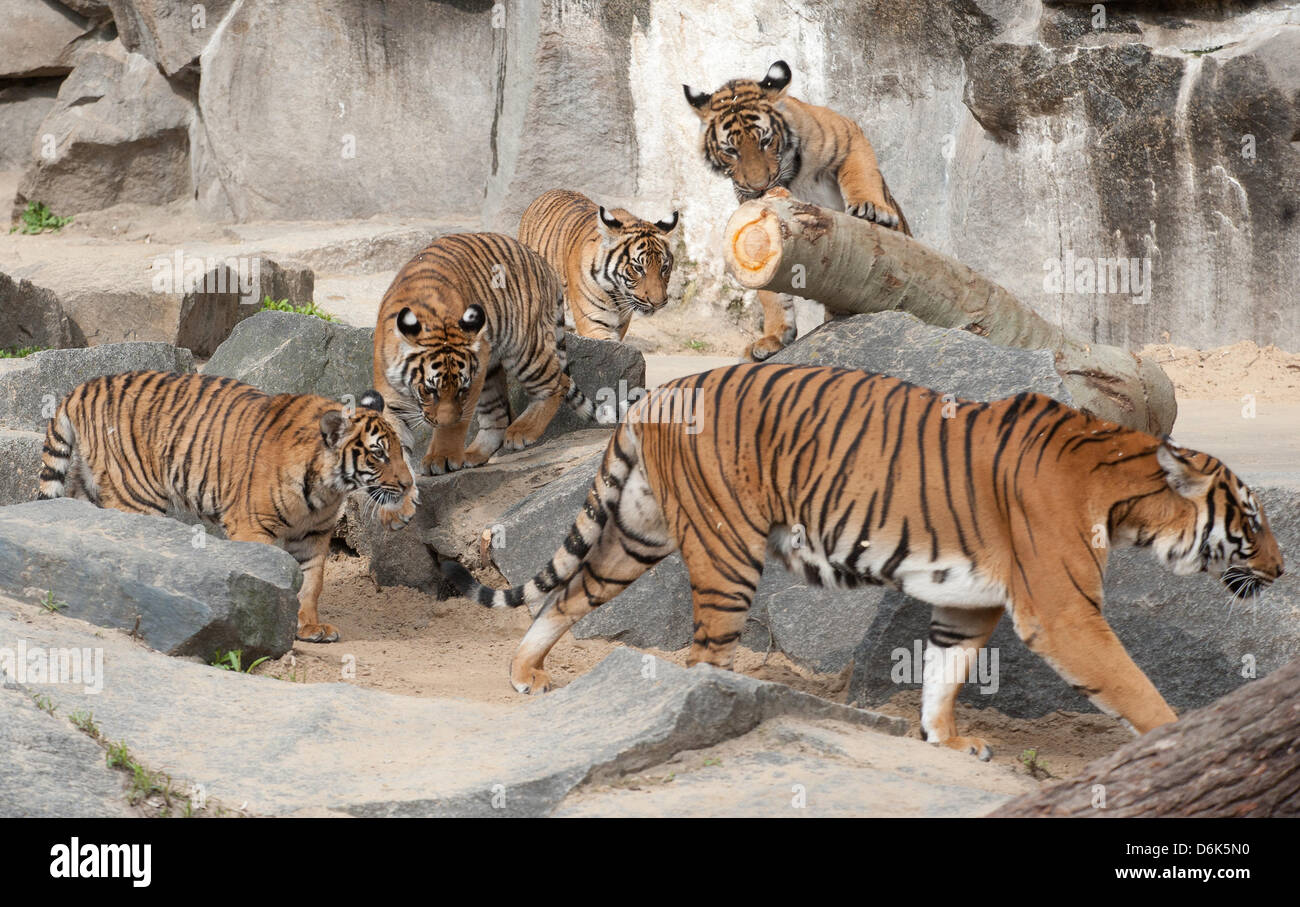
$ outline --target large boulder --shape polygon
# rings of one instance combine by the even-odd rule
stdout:
[[[42,350],[23,359],[0,360],[0,427],[16,430],[44,433],[46,425],[62,398],[78,385],[93,377],[137,370],[157,370],[184,373],[193,371],[193,357],[190,351],[155,342],[135,342],[100,346],[87,349]]]
[[[1027,391],[1043,393],[1069,405],[1074,403],[1055,368],[1052,350],[1024,350],[998,346],[964,330],[934,327],[909,314],[891,311],[840,318],[826,323],[770,358],[770,362],[861,369],[885,374],[964,399],[992,401]]]
[[[0,271],[0,312],[5,313],[0,325],[0,351],[31,347],[45,349],[84,345],[84,339],[77,328],[69,319],[56,295],[48,289],[36,286],[27,280],[16,280]]]
[[[557,480],[574,467],[602,451],[608,442],[607,430],[577,431],[520,451],[500,454],[483,466],[438,476],[416,478],[421,498],[416,515],[406,527],[395,532],[384,529],[367,505],[365,493],[355,493],[349,497],[338,532],[354,550],[368,558],[369,572],[379,586],[408,585],[431,593],[446,592],[438,563],[449,556],[474,564],[479,560],[481,535],[485,530],[491,533],[489,551],[505,546],[511,538],[503,529],[502,515],[536,490]]]
[[[229,377],[252,384],[269,393],[311,393],[339,399],[348,394],[356,398],[373,385],[373,330],[328,322],[317,317],[278,311],[265,311],[239,323],[204,366],[204,373]]]
[[[139,814],[127,804],[122,773],[106,766],[102,748],[70,723],[64,714],[49,714],[39,709],[26,691],[0,689],[0,744],[8,755],[0,766],[0,818],[136,818]]]
[[[126,51],[117,40],[85,49],[77,55],[77,65],[61,86],[56,104],[37,129],[39,134],[52,136],[54,157],[46,157],[43,147],[34,152],[14,199],[15,217],[30,201],[42,202],[59,216],[94,210],[125,202],[164,204],[193,194],[189,150],[193,105],[182,89],[168,82],[148,58]]]
[[[164,517],[131,514],[69,499],[59,499],[0,507],[0,593],[37,603],[67,603],[57,611],[103,626],[136,632],[150,646],[168,654],[212,658],[217,650],[241,650],[245,664],[262,655],[281,656],[292,647],[296,626],[301,572],[291,555],[273,546],[250,542],[231,542],[213,538],[201,529]]]
[[[39,144],[37,138],[39,125],[55,106],[61,79],[56,77],[25,80],[16,80],[7,84],[0,81],[0,136],[0,171],[24,169],[33,162],[34,148]]]
[[[13,277],[33,286],[29,294],[51,293],[69,318],[73,344],[104,344],[135,340],[160,341],[192,350],[197,357],[207,358],[239,322],[260,312],[263,298],[286,299],[297,306],[312,301],[315,277],[310,270],[285,269],[263,255],[242,253],[237,247],[195,245],[143,254],[140,246],[91,243],[61,244],[52,250],[20,248],[21,264],[13,268]]]
[[[119,35],[126,48],[151,60],[169,77],[175,75],[194,61],[218,30],[223,18],[235,0],[209,0],[202,4],[179,4],[165,0],[107,0]]]
[[[1300,582],[1291,571],[1253,600],[1232,603],[1230,594],[1214,575],[1174,576],[1154,561],[1148,551],[1129,548],[1112,552],[1106,570],[1104,615],[1124,646],[1174,709],[1199,708],[1300,656]],[[883,702],[901,690],[919,687],[915,646],[928,638],[930,607],[892,590],[881,597],[875,617],[854,653],[848,699],[864,705]],[[959,699],[977,707],[991,707],[1018,717],[1037,717],[1059,709],[1091,711],[1093,707],[1018,639],[1008,619],[1002,620],[988,644],[986,660],[994,683],[967,683]],[[1300,551],[1300,486],[1260,483],[1252,486],[1264,506],[1283,552]]]
[[[70,70],[69,53],[74,42],[87,32],[88,24],[85,19],[56,2],[39,2],[35,0],[0,0],[0,79],[66,74]]]
[[[6,464],[0,474],[0,505],[15,504],[35,500],[39,489],[39,476],[44,438],[44,432],[26,431],[16,431],[0,428],[0,463]]]
[[[629,345],[618,341],[589,338],[568,332],[565,343],[570,376],[573,382],[595,406],[600,423],[611,427],[630,400],[635,401],[636,393],[645,387],[646,363],[642,353]],[[593,428],[593,423],[586,421],[567,405],[561,405],[541,439],[548,440],[570,432]],[[518,384],[511,380],[511,405],[515,414],[521,413],[528,404],[526,395]]]

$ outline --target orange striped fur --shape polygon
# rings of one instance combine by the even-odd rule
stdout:
[[[668,240],[679,222],[676,211],[669,220],[649,224],[623,209],[606,210],[578,192],[554,189],[536,198],[521,216],[519,240],[542,255],[561,277],[576,333],[584,336],[609,340],[623,340],[635,312],[651,316],[665,305],[673,263]]]
[[[46,431],[39,491],[40,498],[72,497],[132,513],[163,515],[175,507],[220,525],[231,540],[279,544],[298,560],[305,577],[299,595],[298,638],[313,641],[337,641],[339,631],[318,619],[318,602],[330,538],[348,492],[363,488],[390,529],[407,524],[415,511],[414,481],[399,451],[398,437],[381,414],[383,400],[372,391],[362,396],[360,406],[350,414],[340,402],[313,395],[271,395],[230,378],[143,371],[100,377],[77,386],[60,404]]]
[[[551,561],[523,586],[497,592],[477,585],[462,567],[448,563],[443,572],[467,594],[491,608],[530,604],[537,616],[511,663],[511,683],[522,692],[547,690],[546,653],[576,620],[615,596],[670,552],[680,551],[691,579],[695,631],[688,662],[731,667],[767,555],[817,586],[890,585],[933,606],[923,678],[922,730],[926,739],[988,758],[984,741],[956,734],[952,705],[968,669],[1005,611],[1021,639],[1098,707],[1143,732],[1176,717],[1102,618],[1103,575],[1111,547],[1146,546],[1174,573],[1216,571],[1234,595],[1252,594],[1282,573],[1282,556],[1263,512],[1250,490],[1217,459],[1084,414],[1043,395],[1028,393],[991,403],[956,401],[887,376],[837,368],[747,364],[674,380],[637,402],[614,434],[585,504]]]
[[[569,379],[563,325],[564,299],[560,279],[542,257],[510,236],[492,233],[447,234],[434,241],[399,272],[381,302],[374,340],[374,382],[387,401],[409,463],[414,454],[412,430],[424,422],[433,426],[433,436],[420,471],[435,475],[486,462],[499,449],[517,450],[539,439],[563,401],[589,420],[594,418],[594,407]],[[515,376],[529,398],[528,408],[511,422],[506,377]],[[477,416],[479,431],[471,446],[465,447],[471,417]]]
[[[785,93],[793,75],[785,61],[776,61],[762,80],[735,79],[713,93],[696,92],[684,84],[685,97],[703,123],[703,147],[707,162],[717,172],[731,179],[739,201],[757,198],[772,188],[783,187],[799,200],[841,211],[911,235],[907,220],[886,185],[870,142],[855,122],[827,108],[808,104]],[[748,357],[756,361],[765,359],[793,341],[796,335],[793,301],[788,295],[759,291],[759,298],[765,313],[765,335],[751,346]]]

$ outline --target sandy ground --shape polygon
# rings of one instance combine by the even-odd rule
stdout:
[[[1300,354],[1285,352],[1272,345],[1261,347],[1250,341],[1241,342],[1207,351],[1164,344],[1148,345],[1141,350],[1141,355],[1155,359],[1173,382],[1178,400],[1225,400],[1240,401],[1244,395],[1254,395],[1258,402],[1287,403],[1300,402]]]
[[[366,571],[366,559],[337,551],[328,563],[321,607],[324,618],[339,627],[343,641],[332,644],[295,643],[292,653],[253,671],[295,682],[350,682],[395,694],[520,705],[528,700],[513,691],[508,682],[508,661],[531,620],[525,611],[488,610],[460,597],[439,601],[414,589],[399,586],[378,590]],[[1015,719],[994,710],[958,706],[958,729],[985,737],[994,751],[994,762],[1025,772],[1020,756],[1027,750],[1037,750],[1037,761],[1055,778],[1069,777],[1089,761],[1109,753],[1132,738],[1118,723],[1101,715],[1060,712],[1034,720]],[[845,702],[847,675],[819,674],[800,668],[780,653],[768,654],[742,649],[736,668],[749,676],[781,683],[838,702]],[[547,664],[557,688],[591,669],[620,643],[598,640],[578,640],[567,634],[553,649]],[[919,691],[904,691],[876,710],[906,718],[912,726],[908,736],[918,738]],[[669,652],[646,650],[684,666],[687,649]],[[350,666],[355,676],[345,676]]]

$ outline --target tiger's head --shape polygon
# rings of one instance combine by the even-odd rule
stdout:
[[[1252,491],[1219,460],[1206,454],[1162,442],[1156,451],[1156,458],[1169,490],[1192,507],[1164,508],[1164,513],[1175,516],[1163,525],[1149,525],[1137,533],[1136,543],[1150,545],[1174,573],[1216,572],[1235,598],[1251,595],[1272,582],[1283,573],[1283,557],[1262,508]]]
[[[405,389],[414,400],[423,419],[435,428],[457,424],[471,416],[469,393],[483,364],[480,360],[481,338],[487,326],[486,310],[478,303],[466,304],[445,294],[435,310],[452,312],[449,316],[422,319],[413,308],[404,307],[397,313],[392,327],[400,341],[400,355],[388,365],[388,379],[394,387]],[[411,413],[394,406],[395,412],[404,419]]]
[[[338,491],[366,490],[369,501],[391,524],[404,525],[413,516],[415,496],[413,476],[405,460],[396,431],[383,416],[384,400],[376,390],[369,390],[362,395],[352,415],[337,409],[329,409],[321,416],[320,429],[325,449],[336,454],[327,482]]]
[[[678,212],[674,211],[670,219],[651,223],[639,219],[622,209],[609,210],[601,206],[598,210],[596,226],[600,241],[597,282],[616,303],[621,315],[633,313],[653,314],[667,303],[668,285],[673,265],[668,239],[678,225]]]
[[[704,124],[703,148],[706,159],[713,169],[731,179],[737,196],[742,202],[759,197],[773,187],[788,188],[798,169],[799,143],[777,106],[793,76],[785,61],[776,61],[761,81],[734,79],[714,93],[695,92],[687,85],[683,85],[686,98]]]

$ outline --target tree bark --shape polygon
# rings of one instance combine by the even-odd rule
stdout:
[[[1005,347],[1054,350],[1056,368],[1078,408],[1128,427],[1161,435],[1170,432],[1177,412],[1172,383],[1157,364],[1116,347],[1085,343],[1054,327],[1002,288],[972,269],[900,233],[848,215],[795,200],[781,189],[745,203],[730,218],[726,232],[725,254],[730,272],[747,288],[794,294],[819,301],[831,312],[856,314],[898,309],[935,326],[964,329]]]
[[[1299,659],[1176,721],[1149,732],[1106,757],[1090,763],[1076,777],[1009,802],[990,815],[1002,817],[1265,817],[1300,816],[1300,663]]]

